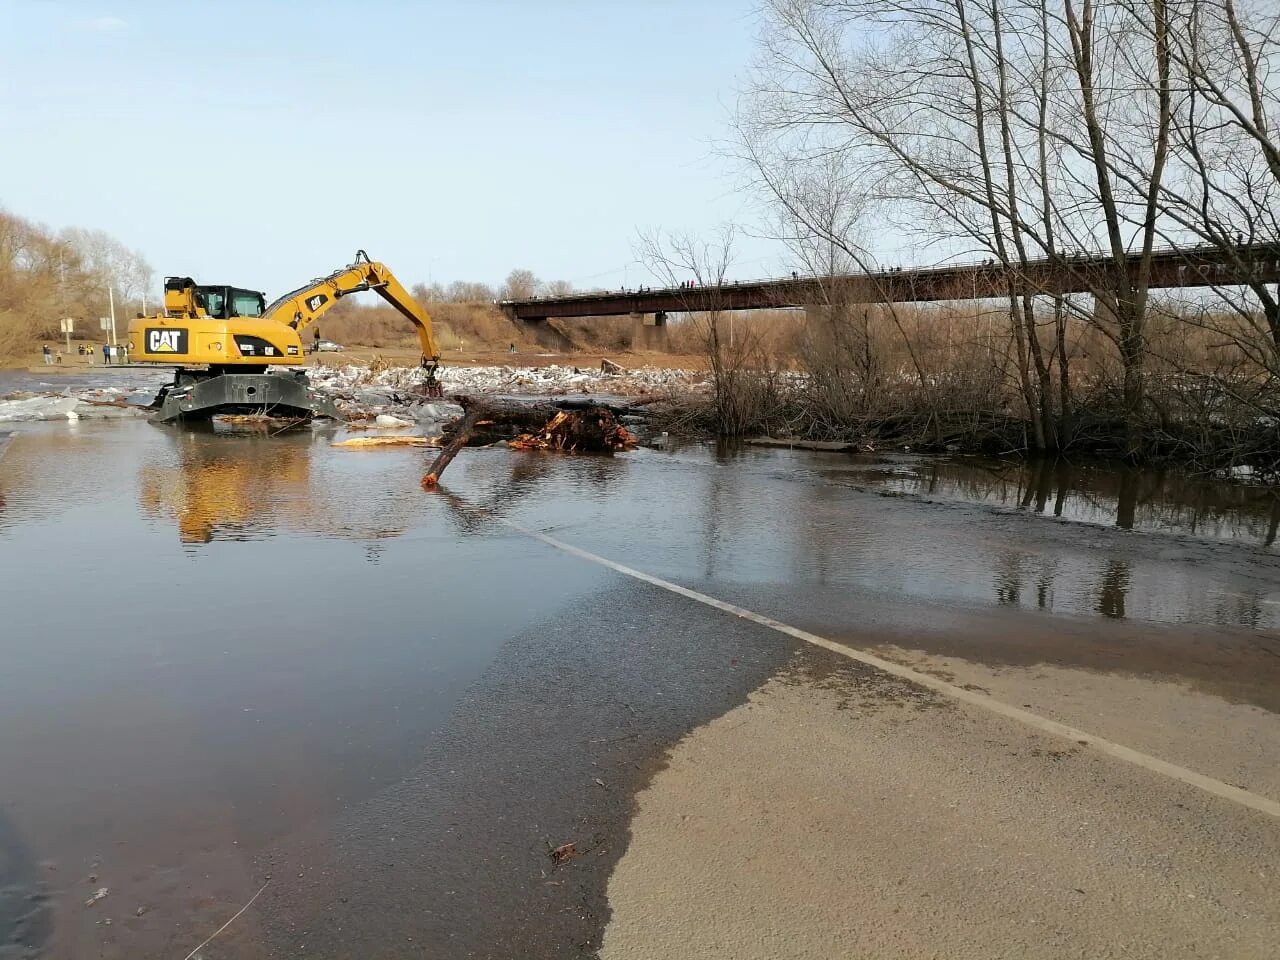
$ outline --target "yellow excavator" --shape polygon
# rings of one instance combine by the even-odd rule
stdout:
[[[198,285],[189,277],[166,277],[163,312],[151,317],[140,316],[129,325],[129,357],[134,362],[177,365],[173,382],[162,389],[153,404],[155,421],[163,422],[233,413],[262,413],[289,417],[340,416],[331,399],[314,391],[304,369],[268,373],[268,366],[305,368],[306,358],[300,334],[346,295],[372,290],[414,324],[422,347],[422,367],[426,370],[425,393],[436,398],[442,394],[436,375],[439,359],[430,316],[387,268],[360,250],[351,264],[267,303],[262,292],[222,285]]]

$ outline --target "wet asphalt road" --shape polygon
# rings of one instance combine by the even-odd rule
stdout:
[[[634,796],[681,735],[733,707],[788,660],[794,646],[775,642],[754,625],[726,623],[711,611],[698,611],[653,588],[623,583],[585,598],[513,639],[459,702],[445,734],[433,745],[413,777],[340,816],[335,824],[261,857],[261,872],[284,878],[263,896],[260,923],[244,927],[238,939],[244,955],[285,956],[344,956],[557,957],[595,954],[609,913],[604,893],[609,873],[626,846]],[[571,841],[579,856],[556,865],[549,853]]]
[[[472,505],[645,570],[862,648],[878,649],[1121,740],[1259,791],[1273,790],[1253,709],[1274,716],[1280,567],[1270,548],[1187,536],[1138,534],[862,490],[842,459],[769,451],[722,459],[700,449],[595,460],[469,450],[447,477],[454,500],[419,493],[420,458],[413,453],[354,454],[332,451],[327,432],[286,437],[187,435],[129,423],[24,427],[0,464],[0,544],[9,614],[0,697],[0,957],[183,957],[262,889],[261,897],[200,956],[566,957],[595,955],[611,916],[607,883],[629,846],[638,797],[682,739],[743,705],[774,677],[829,693],[834,682],[914,710],[915,694],[793,639],[554,550],[470,509]],[[1139,702],[1162,728],[1136,728],[1125,716]],[[1193,691],[1195,702],[1160,700],[1168,684]],[[549,851],[571,841],[578,856],[555,864]],[[101,884],[111,895],[89,908],[83,901]]]

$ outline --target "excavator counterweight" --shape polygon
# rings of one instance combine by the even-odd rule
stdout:
[[[228,286],[198,285],[189,277],[166,277],[163,312],[151,317],[139,317],[129,325],[129,354],[137,362],[176,365],[174,381],[155,399],[155,420],[163,422],[229,413],[263,413],[298,417],[321,416],[337,418],[339,413],[331,400],[314,392],[304,370],[268,371],[268,367],[305,367],[306,359],[300,334],[346,295],[372,290],[414,324],[422,349],[422,365],[427,371],[426,391],[429,396],[442,395],[435,376],[439,359],[430,316],[384,264],[372,260],[361,249],[352,263],[266,304],[261,292]]]

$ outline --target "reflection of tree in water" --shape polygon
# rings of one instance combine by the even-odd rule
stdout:
[[[1099,587],[1098,603],[1095,609],[1104,617],[1123,619],[1126,614],[1126,599],[1130,584],[1131,573],[1129,564],[1122,560],[1114,559],[1107,562],[1103,571]]]
[[[1124,529],[1159,529],[1184,532],[1220,539],[1239,539],[1271,547],[1280,535],[1280,495],[1268,488],[1243,485],[1161,469],[1138,469],[1122,465],[1092,464],[1077,465],[1061,460],[996,460],[966,457],[919,460],[888,468],[882,464],[861,474],[868,481],[924,496],[947,496],[977,503],[991,503],[1035,513],[1070,517],[1102,525],[1114,525]]]
[[[492,520],[509,519],[519,505],[550,482],[569,480],[573,483],[606,489],[616,478],[617,468],[610,454],[568,454],[545,451],[513,451],[514,455],[509,475],[490,484],[480,492],[463,497],[450,491],[447,484],[443,482],[434,490],[450,508],[447,515],[454,528],[462,535],[474,535],[492,532]],[[566,474],[566,464],[573,463],[571,474]]]
[[[1039,459],[1031,463],[1030,475],[1027,479],[1021,501],[1021,506],[1033,510],[1037,513],[1044,513],[1055,488],[1065,490],[1069,483],[1069,478],[1065,477],[1059,479],[1057,473],[1070,469],[1065,464]],[[1062,501],[1059,497],[1055,502],[1054,516],[1060,515]]]
[[[1041,573],[1036,582],[1036,600],[1037,608],[1044,610],[1052,610],[1054,601],[1054,567],[1052,561],[1048,561],[1043,564]]]
[[[4,515],[6,506],[5,496],[4,477],[3,472],[0,472],[0,527],[4,527],[5,519]],[[0,462],[2,462],[7,448],[12,438],[12,434],[8,432],[0,432]]]
[[[1022,606],[1024,598],[1024,589],[1029,583],[1034,591],[1034,604],[1037,609],[1052,610],[1054,600],[1054,583],[1057,572],[1057,560],[1051,556],[1031,556],[1019,550],[1008,550],[1000,553],[994,565],[994,589],[996,604],[1004,606]]]
[[[1264,609],[1262,598],[1255,592],[1247,594],[1220,596],[1212,606],[1213,616],[1216,622],[1239,624],[1259,629],[1267,620],[1269,615]],[[1254,637],[1262,649],[1267,649],[1263,637]]]
[[[1021,599],[1022,575],[1022,554],[1011,551],[1002,551],[998,556],[994,565],[995,590],[996,602],[1004,606],[1019,606]]]
[[[1134,523],[1139,497],[1140,482],[1137,471],[1126,470],[1121,473],[1119,488],[1116,503],[1116,526],[1122,529],[1129,530],[1134,529]]]

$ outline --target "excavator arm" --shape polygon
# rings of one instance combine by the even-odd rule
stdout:
[[[422,366],[429,371],[428,386],[435,385],[435,372],[438,366],[439,354],[434,338],[432,321],[429,315],[384,264],[370,260],[365,251],[359,250],[353,263],[329,275],[282,296],[266,307],[263,317],[290,326],[300,333],[316,321],[343,297],[355,293],[372,290],[414,324],[422,349]]]

